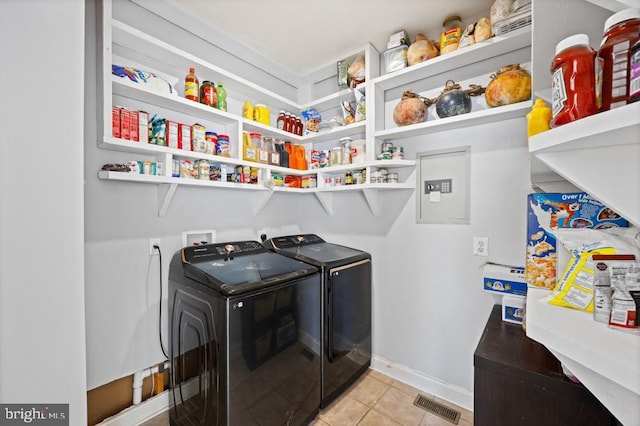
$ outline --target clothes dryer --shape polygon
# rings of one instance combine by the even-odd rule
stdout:
[[[323,288],[322,313],[323,321],[322,326],[323,342],[321,362],[321,408],[325,407],[338,396],[369,368],[371,361],[371,258],[369,253],[360,250],[326,242],[316,234],[303,234],[278,237],[267,240],[262,244],[278,253],[304,262],[319,268],[322,278]]]

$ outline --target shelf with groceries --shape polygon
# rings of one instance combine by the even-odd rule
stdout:
[[[130,159],[143,165],[134,167],[143,172],[145,162],[162,164],[159,179],[131,177],[131,182],[172,183],[181,184],[192,177],[180,176],[183,161],[196,174],[196,162],[214,167],[224,166],[235,182],[214,183],[212,187],[246,188],[275,189],[269,192],[316,193],[327,211],[331,213],[331,194],[361,189],[375,215],[379,212],[378,194],[387,190],[415,190],[415,161],[404,159],[401,149],[393,155],[383,156],[383,146],[402,143],[427,134],[523,117],[531,106],[531,101],[516,102],[492,109],[474,99],[473,112],[434,120],[435,105],[431,107],[431,116],[422,123],[401,127],[392,124],[392,109],[403,90],[411,89],[432,97],[437,95],[447,79],[455,79],[464,87],[474,83],[485,86],[494,72],[508,64],[520,64],[526,71],[531,59],[531,29],[528,25],[408,67],[379,76],[382,55],[370,44],[355,50],[343,60],[310,74],[296,95],[300,103],[258,85],[161,39],[163,35],[148,27],[133,25],[126,19],[112,19],[110,2],[105,2],[101,15],[103,44],[102,60],[99,64],[103,111],[102,136],[98,142],[100,148],[134,153],[138,158]],[[112,109],[117,106],[135,112],[148,111],[148,120],[165,120],[166,129],[149,135],[149,143],[128,140],[113,133]],[[272,154],[281,155],[282,151],[270,149],[269,160],[247,156],[246,139],[258,134],[262,143],[280,148],[291,145],[304,150],[304,158],[296,165],[274,162]],[[224,148],[211,148],[210,141],[187,142],[183,135],[176,141],[176,125],[184,136],[191,128],[203,126],[212,138],[226,136]],[[346,139],[362,144],[357,162],[326,162],[335,149],[349,150],[344,144]],[[304,128],[282,126],[279,119],[283,112],[291,112],[292,120],[302,119]],[[225,108],[218,101],[219,95],[215,90],[215,81],[224,82]],[[119,171],[99,174],[105,180],[127,180]],[[305,111],[317,112],[322,118],[313,130]],[[313,177],[307,189],[297,182],[306,176]],[[279,184],[287,175],[296,179],[294,184]],[[249,168],[252,183],[246,185],[247,173],[235,170]],[[198,82],[199,91],[193,91],[188,81]],[[360,77],[356,78],[351,71],[357,64]],[[347,63],[348,69],[340,69],[341,62]],[[325,157],[315,164],[316,155]],[[258,110],[262,118],[255,118]]]

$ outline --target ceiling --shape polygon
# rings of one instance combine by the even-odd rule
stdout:
[[[488,16],[492,0],[395,0],[331,0],[313,1],[291,0],[176,0],[181,6],[191,10],[215,27],[298,75],[303,76],[354,53],[369,42],[381,53],[385,50],[389,35],[401,29],[405,30],[412,41],[417,33],[421,32],[432,38],[438,37],[444,18],[454,14],[460,15],[467,25],[481,16]]]

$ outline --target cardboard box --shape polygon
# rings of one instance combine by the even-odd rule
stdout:
[[[483,268],[483,289],[494,293],[503,294],[507,294],[525,296],[527,291],[527,285],[524,276],[524,268],[504,265],[492,264],[485,264]]]
[[[166,120],[166,139],[167,147],[178,149],[179,141],[179,128],[180,124],[178,122],[170,120]]]
[[[527,201],[527,239],[525,275],[527,284],[531,286],[553,289],[556,285],[558,261],[556,237],[553,230],[559,228],[594,228],[598,229],[614,227],[628,227],[628,222],[612,210],[586,193],[535,193],[529,195]]]
[[[190,151],[192,150],[191,143],[191,125],[181,123],[179,127],[179,141],[178,148],[183,150]]]
[[[140,142],[149,143],[149,113],[142,111],[138,111],[138,136]]]
[[[112,109],[112,136],[115,138],[120,138],[121,136],[121,108],[119,107],[113,106]]]
[[[504,295],[502,299],[502,317],[503,321],[510,322],[518,324],[522,324],[524,317],[524,310],[526,298],[522,296]]]

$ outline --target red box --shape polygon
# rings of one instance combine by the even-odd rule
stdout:
[[[180,131],[179,144],[178,148],[183,150],[192,151],[191,144],[191,126],[186,124],[181,123],[179,127]]]
[[[130,126],[129,130],[130,136],[130,140],[135,141],[139,141],[139,118],[138,111],[131,111],[130,114]]]
[[[112,106],[112,136],[115,138],[120,138],[121,136],[121,108],[116,106]]]
[[[130,140],[131,113],[131,111],[124,108],[122,108],[121,111],[121,138],[123,139]]]
[[[142,111],[138,111],[138,120],[139,126],[138,128],[139,140],[145,143],[149,143],[149,113]]]
[[[170,120],[166,120],[166,139],[167,147],[174,148],[178,149],[180,138],[180,123]]]

